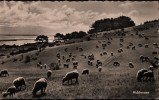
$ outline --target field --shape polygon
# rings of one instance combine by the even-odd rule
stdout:
[[[111,40],[111,44],[107,46],[104,50],[101,46],[104,43],[107,43],[108,39],[101,39],[86,41],[80,43],[70,44],[54,47],[49,47],[40,53],[37,60],[29,62],[31,63],[26,64],[21,61],[13,62],[13,58],[21,59],[19,54],[10,58],[4,59],[5,63],[0,65],[0,69],[8,69],[10,76],[6,77],[0,77],[0,94],[5,91],[6,91],[8,87],[12,85],[13,80],[18,77],[24,77],[26,80],[27,89],[17,92],[15,96],[9,97],[4,98],[1,94],[0,98],[7,99],[13,98],[14,99],[86,99],[84,98],[91,99],[149,99],[154,98],[152,99],[158,98],[159,92],[159,84],[158,69],[154,69],[155,77],[155,82],[137,82],[136,77],[136,72],[142,68],[149,68],[150,64],[147,62],[142,63],[139,59],[140,55],[149,56],[151,59],[156,56],[157,58],[158,54],[153,56],[152,51],[158,51],[158,48],[156,48],[151,44],[155,43],[159,43],[158,37],[149,37],[149,40],[145,40],[145,38],[140,38],[135,35],[131,36],[124,37],[123,47],[120,47],[120,38],[116,37]],[[66,73],[73,70],[72,62],[70,62],[70,68],[64,68],[63,66],[64,60],[61,60],[62,64],[60,67],[60,70],[53,70],[53,73],[51,79],[47,79],[48,83],[46,91],[46,95],[40,95],[36,97],[32,97],[32,89],[35,83],[38,79],[43,77],[46,78],[46,73],[49,68],[45,69],[41,69],[36,67],[37,62],[41,60],[44,65],[45,63],[48,65],[53,62],[57,62],[56,54],[59,52],[67,58],[68,58],[69,52],[76,56],[76,60],[80,63],[77,69],[80,74],[79,79],[79,84],[73,85],[62,85],[62,79]],[[95,58],[94,63],[93,61],[93,66],[89,66],[87,63],[88,60],[81,56],[83,54],[87,55],[94,54]],[[97,59],[103,62],[102,70],[101,74],[96,68],[95,63]],[[149,30],[143,31],[146,35],[155,34],[156,28],[152,28]],[[81,75],[83,68],[88,68],[91,73],[88,75]],[[127,47],[131,41],[137,49],[135,50],[125,48]],[[142,47],[138,47],[138,43],[145,44],[149,44],[149,48]],[[149,92],[149,94],[134,94],[133,91]],[[31,55],[35,56],[36,51],[32,51],[23,55]],[[120,64],[120,66],[113,66],[113,61],[118,61]],[[100,52],[107,51],[107,55],[100,56]],[[129,68],[129,62],[133,62],[134,68]],[[119,48],[123,48],[123,53],[117,53]],[[83,51],[76,50],[76,47],[82,47]],[[113,57],[109,54],[112,52],[115,53]],[[67,46],[68,52],[63,51]],[[100,48],[96,49],[96,45],[100,46],[98,47]],[[132,30],[128,33],[134,33]],[[99,43],[100,40],[102,43]]]

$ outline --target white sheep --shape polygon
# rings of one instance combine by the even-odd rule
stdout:
[[[48,70],[47,73],[47,78],[51,78],[52,72],[52,70]]]
[[[26,85],[25,80],[23,77],[19,77],[13,80],[13,85],[17,88],[15,89],[21,90],[22,86],[25,86],[26,89]]]
[[[6,92],[2,92],[3,97],[5,97],[9,95],[10,96],[11,96],[15,95],[16,91],[16,87],[14,86],[10,86],[7,90]]]
[[[102,70],[102,66],[99,66],[98,69],[99,72],[103,71]]]
[[[45,93],[45,92],[47,85],[47,80],[44,78],[40,78],[40,79],[36,81],[32,90],[33,97],[34,96],[36,96],[36,93],[40,90],[41,90],[41,94]]]

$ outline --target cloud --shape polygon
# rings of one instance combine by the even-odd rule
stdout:
[[[105,18],[113,18],[118,17],[122,15],[126,15],[133,18],[133,19],[139,23],[145,20],[142,16],[141,14],[147,14],[148,12],[141,11],[146,7],[143,5],[149,5],[146,3],[139,3],[133,2],[135,3],[129,2],[120,3],[117,8],[119,9],[120,7],[120,11],[118,12],[117,13],[112,11],[108,13],[109,12],[100,12],[92,10],[78,10],[75,8],[71,7],[66,4],[61,5],[61,7],[55,8],[54,8],[43,6],[44,2],[40,1],[25,2],[19,1],[18,2],[14,1],[6,2],[8,1],[2,2],[1,0],[0,5],[0,26],[18,27],[18,26],[22,27],[23,26],[34,26],[45,27],[45,29],[49,29],[48,28],[52,30],[52,32],[61,32],[65,33],[75,31],[81,31],[79,30],[87,31],[89,30],[89,26],[96,20],[102,19]],[[153,4],[150,4],[148,8],[152,7]],[[48,2],[46,3],[50,3],[52,2]],[[139,18],[139,17],[141,17],[143,18]]]

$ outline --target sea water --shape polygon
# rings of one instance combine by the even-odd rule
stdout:
[[[11,45],[16,44],[17,45],[21,45],[29,43],[35,43],[36,41],[35,40],[37,36],[22,36],[18,35],[14,36],[4,35],[0,35],[0,45],[6,44],[7,45]],[[54,38],[53,36],[48,36],[49,40],[49,42],[52,42]]]

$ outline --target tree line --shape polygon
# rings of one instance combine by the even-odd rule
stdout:
[[[54,36],[55,39],[60,40],[75,39],[79,39],[84,37],[88,35],[86,34],[93,34],[99,32],[112,30],[117,29],[121,29],[123,28],[135,26],[135,24],[133,20],[129,17],[125,16],[121,16],[116,18],[111,18],[101,19],[96,21],[92,24],[90,28],[91,28],[88,32],[80,31],[79,32],[75,31],[70,33],[65,34],[65,35],[60,33],[56,33]],[[48,37],[43,35],[39,35],[35,40],[38,42],[48,42]]]
[[[117,18],[111,18],[101,19],[96,21],[92,24],[91,28],[88,32],[88,34],[91,34],[99,32],[108,31],[118,29],[129,27],[135,26],[135,24],[133,20],[129,17],[125,16],[121,16]]]

